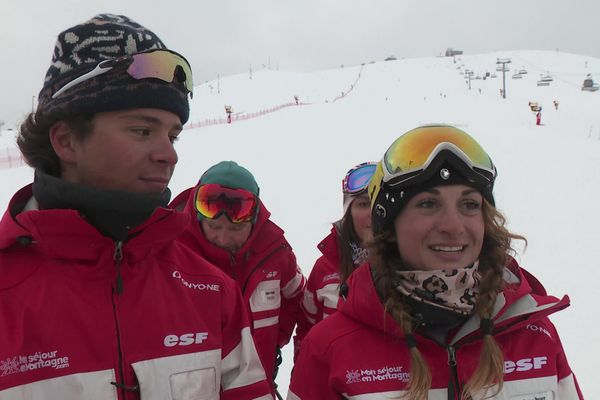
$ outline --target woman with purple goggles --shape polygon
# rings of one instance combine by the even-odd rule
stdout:
[[[365,162],[354,167],[348,171],[342,182],[343,204],[343,217],[334,223],[328,236],[319,243],[318,248],[323,254],[316,262],[308,279],[303,305],[303,309],[310,323],[314,325],[336,311],[340,293],[343,295],[344,282],[356,267],[367,260],[368,254],[365,243],[372,238],[370,202],[367,191],[368,185],[375,171],[377,163],[373,162]],[[306,332],[299,332],[299,337],[302,338]]]

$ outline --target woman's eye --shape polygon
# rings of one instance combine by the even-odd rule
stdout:
[[[477,201],[472,200],[468,200],[463,203],[463,207],[468,210],[477,210],[481,208],[481,203]]]
[[[357,202],[357,206],[360,208],[370,208],[370,202],[366,200],[362,200]]]
[[[433,200],[429,199],[425,200],[423,200],[418,203],[417,206],[421,208],[424,208],[429,209],[434,208],[437,204],[437,202]]]

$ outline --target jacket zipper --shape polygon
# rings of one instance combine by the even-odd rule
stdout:
[[[447,363],[449,368],[449,377],[447,389],[447,400],[460,400],[462,387],[458,374],[456,355],[457,346],[444,343],[440,342],[433,337],[429,335],[425,332],[420,333],[423,337],[427,338],[446,350],[448,357]]]
[[[233,252],[229,252],[231,269],[232,273],[231,274],[233,279],[236,280],[237,280],[237,272],[236,267],[237,261],[236,263],[235,255]]]
[[[118,368],[117,375],[119,378],[119,382],[110,382],[118,388],[123,399],[125,399],[126,393],[125,389],[122,387],[124,381],[123,362],[123,358],[121,346],[119,325],[117,315],[116,301],[113,300],[113,310],[115,318],[115,322],[118,356]],[[120,296],[123,290],[123,285],[120,268],[121,268],[122,254],[122,241],[116,241],[115,243],[114,260],[116,272],[116,278],[114,291],[118,297]]]
[[[125,385],[125,380],[123,362],[123,357],[120,336],[121,336],[119,326],[117,315],[117,305],[113,298],[113,311],[115,319],[115,324],[117,341],[118,359],[118,369],[117,374],[119,378],[119,382],[111,382],[111,384],[118,388],[122,398],[126,399],[127,395],[127,391],[138,391],[139,389],[138,385],[130,386]],[[118,296],[122,295],[123,290],[123,282],[121,274],[121,264],[123,255],[122,252],[123,242],[118,240],[115,244],[114,260],[116,271],[116,277],[114,293]]]
[[[461,385],[458,377],[456,357],[456,348],[450,344],[446,348],[448,355],[449,376],[448,391],[448,400],[460,399]]]
[[[121,295],[123,291],[123,282],[121,274],[122,249],[123,244],[122,240],[115,242],[115,247],[114,258],[116,270],[116,291],[117,295]]]

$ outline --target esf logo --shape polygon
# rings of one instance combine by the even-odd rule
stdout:
[[[173,334],[171,335],[167,335],[164,339],[164,346],[168,347],[181,346],[186,346],[194,344],[200,344],[204,342],[208,337],[208,332],[201,332],[197,333],[189,333],[178,336]]]
[[[541,357],[527,358],[521,359],[515,362],[508,360],[504,361],[504,373],[507,374],[515,371],[519,372],[528,371],[534,369],[540,369],[547,364],[547,359],[546,355]]]

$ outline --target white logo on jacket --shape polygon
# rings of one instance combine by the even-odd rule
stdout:
[[[526,327],[527,329],[532,331],[535,332],[539,332],[544,334],[550,338],[552,338],[552,336],[550,332],[546,329],[540,326],[532,324],[528,324]]]
[[[403,382],[408,382],[410,378],[410,372],[404,372],[402,366],[398,366],[390,367],[386,366],[378,369],[373,369],[347,370],[346,374],[347,384],[366,382],[371,382],[391,380],[397,380]]]
[[[186,346],[194,344],[200,344],[204,342],[208,337],[208,332],[199,332],[197,333],[188,333],[180,335],[180,336],[172,334],[166,336],[163,342],[166,347],[182,346]]]
[[[359,371],[357,370],[348,370],[346,373],[346,377],[347,379],[346,384],[359,383],[361,382],[361,375]]]
[[[278,273],[278,271],[271,271],[267,273],[266,272],[266,277],[267,279],[271,279],[277,277]]]
[[[516,361],[516,362],[508,360],[504,361],[504,373],[507,374],[517,371],[517,372],[521,372],[528,371],[534,369],[542,369],[543,365],[547,365],[548,356],[540,356],[542,357],[527,358],[521,359]]]
[[[339,279],[339,273],[337,272],[335,273],[334,273],[326,275],[322,278],[322,282],[326,282],[330,280],[333,280],[338,281]]]
[[[220,291],[220,284],[193,283],[188,281],[182,276],[181,272],[176,270],[172,272],[172,277],[179,280],[184,286],[190,289],[202,291],[216,291],[216,292]]]
[[[46,352],[37,352],[33,354],[22,356],[24,355],[15,356],[15,357],[0,361],[0,376],[4,376],[16,373],[20,373],[45,368],[61,369],[69,367],[69,357],[62,357],[58,356],[58,350]]]

